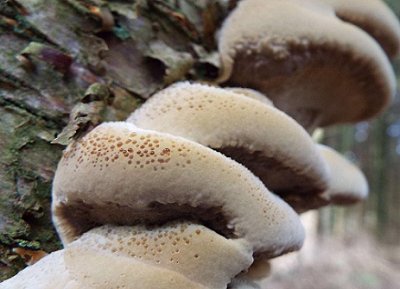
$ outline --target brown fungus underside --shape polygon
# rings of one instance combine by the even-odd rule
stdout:
[[[81,201],[73,204],[62,204],[54,210],[54,214],[57,218],[62,219],[64,224],[74,229],[70,233],[74,235],[79,236],[88,231],[104,224],[111,224],[120,226],[135,225],[148,225],[152,226],[161,225],[174,220],[191,221],[195,223],[199,222],[218,233],[223,235],[228,238],[235,238],[233,230],[229,228],[227,219],[221,206],[212,207],[208,207],[173,204],[163,204],[156,202],[150,203],[147,208],[140,210],[133,211],[130,207],[110,202],[102,205],[90,205],[86,204]]]
[[[376,69],[374,63],[360,59],[351,52],[342,51],[336,46],[326,47],[288,43],[286,48],[288,56],[283,58],[274,56],[272,51],[263,54],[240,52],[236,55],[233,67],[233,72],[226,85],[231,86],[241,86],[253,88],[266,94],[273,102],[275,106],[285,112],[310,131],[319,126],[326,126],[332,123],[356,122],[370,118],[381,112],[389,104],[392,94],[385,80]],[[249,63],[256,63],[256,65],[249,65]]]
[[[357,13],[352,5],[338,0],[322,1],[306,0],[302,2],[291,0],[247,0],[241,1],[225,21],[219,37],[219,49],[222,66],[219,82],[225,85],[233,85],[253,88],[267,95],[273,102],[275,106],[292,116],[309,131],[321,126],[325,126],[341,123],[351,123],[371,118],[382,111],[393,98],[395,91],[395,77],[389,61],[388,56],[373,36],[377,34],[370,35],[358,27],[354,17]],[[365,9],[360,4],[363,16],[370,14],[372,19],[376,14],[385,16],[382,21],[375,21],[375,33],[380,26],[393,36],[389,41],[400,42],[399,24],[390,11],[378,0],[379,8],[375,13],[369,6]],[[343,21],[338,17],[351,11],[354,24]],[[341,9],[341,13],[336,14],[336,6]]]
[[[263,152],[247,150],[245,147],[226,147],[222,148],[216,148],[216,150],[242,164],[258,177],[275,193],[277,194],[295,209],[295,211],[301,213],[312,209],[316,209],[328,204],[330,202],[322,195],[327,187],[325,181],[317,178],[313,175],[307,173],[307,168],[297,168],[286,166],[284,162],[279,161],[274,158],[265,156]],[[308,184],[313,183],[312,187]]]

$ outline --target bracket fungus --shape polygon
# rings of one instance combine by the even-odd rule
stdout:
[[[128,284],[135,284],[135,288],[185,289],[189,288],[204,289],[224,289],[234,276],[252,263],[252,252],[244,241],[230,240],[203,226],[185,222],[167,224],[161,227],[154,228],[142,226],[113,226],[109,225],[98,227],[87,232],[63,250],[54,253],[38,262],[36,266],[31,266],[16,276],[1,284],[0,288],[36,289],[73,288],[94,288],[98,289],[119,288],[130,288]]]
[[[394,57],[400,53],[400,26],[396,16],[386,5],[383,1],[379,0],[319,0],[320,2],[328,4],[334,9],[336,16],[343,20],[343,21],[351,23],[361,28],[376,40],[384,50],[389,57]]]
[[[243,289],[247,288],[252,289],[259,289],[260,287],[258,284],[259,281],[268,277],[271,273],[271,264],[269,258],[256,258],[251,265],[248,270],[235,277],[229,285],[227,289]]]
[[[231,91],[235,93],[249,97],[255,100],[257,100],[265,104],[270,106],[274,106],[272,101],[265,95],[253,89],[238,87],[224,87],[225,90]]]
[[[330,203],[338,205],[344,205],[353,204],[363,200],[368,196],[368,183],[363,173],[352,163],[337,152],[327,146],[319,145],[319,150],[328,166],[330,177],[329,185],[327,190],[323,195]]]
[[[262,180],[268,189],[282,197],[297,210],[303,211],[312,203],[314,208],[325,201],[320,195],[326,189],[328,178],[325,165],[311,138],[304,129],[291,118],[274,107],[258,101],[260,97],[256,92],[242,89],[240,93],[230,90],[199,84],[184,82],[169,87],[155,94],[143,105],[130,116],[127,121],[132,123],[139,127],[168,133],[189,139],[218,151],[242,164]],[[243,91],[247,94],[256,95],[255,100],[243,95]]]
[[[355,122],[370,118],[383,110],[394,96],[395,90],[395,77],[387,56],[378,43],[366,32],[355,25],[342,21],[339,17],[343,14],[343,19],[360,19],[359,14],[346,14],[352,5],[343,5],[344,1],[290,0],[243,0],[224,22],[219,39],[219,49],[222,66],[222,70],[219,82],[229,85],[253,88],[267,95],[273,101],[274,105],[294,118],[310,132],[317,127],[340,123]],[[364,1],[355,1],[360,5],[367,7],[377,2],[382,9],[373,12],[368,7],[360,11],[369,17],[377,13],[391,20],[378,21],[381,17],[375,17],[376,22],[368,22],[372,27],[367,27],[360,22],[353,20],[354,24],[359,24],[378,38],[385,47],[386,35],[390,34],[391,40],[387,43],[398,43],[400,40],[398,31],[400,26],[380,1],[370,1],[364,5]],[[379,35],[380,27],[386,27],[383,33]],[[334,8],[332,3],[337,3],[337,15]]]
[[[201,225],[183,221],[167,224],[160,227],[132,226],[115,227],[109,225],[94,229],[86,233],[68,248],[92,248],[111,255],[132,258],[153,266],[160,267],[166,270],[178,273],[187,279],[206,288],[225,288],[232,278],[250,265],[252,261],[252,251],[245,240],[230,240]]]
[[[267,190],[261,182],[243,166],[208,148],[185,139],[162,133],[140,129],[129,123],[123,122],[103,123],[66,149],[57,169],[53,185],[53,220],[64,245],[69,243],[90,229],[105,224],[132,225],[137,223],[156,224],[175,219],[192,219],[200,221],[216,231],[232,238],[243,239],[248,242],[256,255],[276,256],[298,248],[302,245],[304,234],[302,226],[296,213],[285,203]]]
[[[141,129],[127,122],[102,123],[79,140],[67,147],[58,166],[53,185],[53,198],[52,209],[55,226],[65,246],[63,250],[53,253],[0,285],[1,289],[31,288],[40,289],[61,288],[92,289],[123,288],[131,284],[144,289],[194,288],[199,289],[225,289],[235,276],[249,269],[254,258],[271,258],[300,248],[304,238],[304,231],[298,216],[291,207],[267,190],[260,180],[244,167],[219,153],[197,143],[167,134]]]

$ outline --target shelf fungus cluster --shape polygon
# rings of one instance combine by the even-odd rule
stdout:
[[[250,267],[254,259],[268,259],[300,248],[304,238],[304,232],[298,216],[292,208],[268,190],[259,179],[243,166],[220,153],[190,140],[169,134],[140,128],[128,122],[113,122],[100,125],[78,141],[67,147],[57,169],[53,185],[53,211],[54,223],[65,246],[64,250],[53,253],[3,284],[4,288],[219,288],[226,288],[233,278]]]
[[[218,88],[205,85],[182,82],[174,85],[157,93],[126,120],[139,127],[180,136],[216,150],[245,166],[262,181],[269,190],[278,195],[299,213],[329,204],[352,204],[367,197],[368,185],[361,171],[333,150],[321,145],[316,145],[305,129],[292,118],[278,109],[262,94],[251,89]]]
[[[315,144],[307,132],[290,117],[277,109],[258,92],[248,89],[219,88],[205,85],[181,82],[158,92],[124,122],[103,123],[66,148],[57,169],[53,185],[52,219],[66,249],[51,254],[2,284],[0,288],[146,288],[150,289],[193,288],[257,288],[257,280],[269,274],[268,259],[299,249],[303,243],[304,232],[297,213],[331,203],[348,203],[365,197],[367,185],[360,171],[329,149]],[[343,184],[343,176],[352,182],[352,174],[359,178],[359,193],[352,184]],[[342,166],[341,173],[332,173]]]
[[[238,6],[225,21],[219,36],[219,48],[222,64],[222,71],[219,82],[231,85],[253,88],[267,95],[273,101],[274,105],[294,118],[310,132],[315,128],[340,123],[350,123],[371,118],[380,112],[389,104],[395,93],[395,77],[388,58],[393,57],[400,51],[400,26],[395,16],[381,0],[303,0],[246,0],[239,2]]]
[[[394,15],[378,0],[359,1],[321,0],[242,0],[225,22],[219,35],[219,48],[222,65],[220,81],[224,88],[189,82],[176,83],[154,95],[125,121],[103,123],[67,147],[58,166],[53,184],[52,209],[54,223],[65,248],[50,254],[0,285],[0,289],[63,289],[123,289],[235,289],[258,288],[257,281],[269,273],[269,259],[300,249],[304,239],[304,231],[298,213],[330,204],[350,204],[364,199],[369,191],[366,179],[360,170],[332,149],[315,143],[309,134],[314,128],[342,122],[354,122],[371,117],[382,110],[394,95],[394,77],[388,58],[399,52],[400,30]]]

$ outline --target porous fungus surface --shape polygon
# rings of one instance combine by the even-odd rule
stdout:
[[[203,226],[187,222],[175,222],[159,227],[133,226],[115,226],[107,225],[96,228],[88,232],[62,250],[53,253],[9,280],[0,285],[1,289],[52,289],[91,288],[89,289],[131,288],[132,284],[137,288],[151,289],[156,288],[173,288],[224,289],[234,276],[249,267],[252,261],[252,249],[242,240],[229,240],[209,229]]]
[[[181,136],[212,148],[218,151],[242,164],[260,178],[269,190],[282,196],[287,200],[292,195],[303,197],[306,202],[310,199],[319,199],[319,195],[324,191],[327,185],[328,178],[325,165],[315,146],[314,142],[305,130],[290,117],[272,106],[253,99],[233,91],[195,83],[183,82],[172,86],[159,92],[153,96],[139,109],[134,112],[127,120],[142,128],[155,130]],[[254,91],[242,89],[248,94],[255,95],[259,100],[260,96]],[[299,205],[296,203],[289,204],[295,207]]]
[[[86,247],[117,256],[133,258],[142,262],[177,272],[195,282],[211,288],[225,288],[232,278],[241,271],[249,267],[252,261],[252,251],[243,240],[229,240],[203,226],[187,222],[170,224],[160,227],[147,227],[143,226],[123,227],[106,226],[94,229],[86,233],[69,247]]]
[[[256,253],[275,256],[300,247],[305,236],[297,215],[288,205],[268,191],[261,182],[244,167],[219,153],[193,142],[166,134],[139,129],[130,123],[103,123],[80,140],[67,148],[57,170],[53,187],[53,205],[54,221],[63,241],[67,244],[89,229],[104,224],[131,225],[143,222],[148,223],[162,223],[172,219],[194,219],[231,238],[242,238],[250,244]]]

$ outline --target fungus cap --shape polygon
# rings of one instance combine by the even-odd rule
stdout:
[[[366,198],[368,194],[368,183],[363,173],[353,164],[333,149],[323,145],[318,145],[320,152],[328,166],[330,174],[330,179],[328,189],[324,194],[325,197],[330,200],[331,203],[341,205],[352,204],[360,201]]]
[[[271,275],[271,264],[269,259],[267,258],[258,258],[254,260],[254,261],[246,272],[243,273],[239,276],[243,279],[247,279],[251,281],[256,281],[264,279]]]
[[[260,181],[244,167],[219,153],[203,146],[185,139],[166,134],[140,129],[129,123],[117,122],[101,124],[80,140],[67,147],[56,171],[53,186],[53,220],[63,242],[67,244],[89,229],[104,224],[129,225],[141,222],[148,223],[162,223],[174,219],[197,219],[223,235],[247,241],[256,254],[265,254],[272,257],[301,247],[304,236],[304,231],[297,215],[286,203],[268,191]]]
[[[69,248],[91,248],[101,254],[122,257],[131,258],[148,265],[174,272],[195,283],[207,288],[224,289],[234,276],[249,267],[252,262],[252,251],[246,243],[241,240],[229,240],[204,226],[185,222],[166,224],[161,227],[148,227],[142,226],[126,227],[117,227],[109,225],[91,230],[69,246]]]
[[[395,77],[387,56],[375,40],[360,28],[342,21],[336,17],[334,9],[326,4],[310,0],[299,1],[291,0],[243,0],[225,21],[221,32],[219,42],[219,49],[222,65],[220,81],[235,86],[250,87],[267,95],[277,107],[290,115],[310,131],[319,126],[325,126],[337,123],[355,122],[372,117],[383,110],[394,96],[395,90]]]
[[[400,27],[399,22],[396,16],[383,1],[379,0],[317,0],[326,3],[334,9],[336,15],[341,19],[347,22],[349,22],[359,27],[364,30],[373,37],[390,57],[394,57],[400,53]]]
[[[255,100],[257,100],[265,104],[270,106],[274,106],[272,101],[265,95],[253,89],[238,87],[226,87],[223,89],[242,95],[249,97]]]
[[[34,265],[25,269],[12,278],[9,279],[0,284],[1,289],[82,289],[98,289],[121,288],[128,288],[129,284],[135,284],[135,288],[150,289],[185,289],[189,288],[198,289],[210,289],[194,282],[175,272],[143,263],[131,258],[100,254],[99,253],[87,248],[74,247],[55,252],[47,256]],[[62,267],[53,267],[49,260],[55,259]]]
[[[36,264],[27,268],[14,277],[0,284],[0,288],[15,289],[61,289],[66,288],[87,289],[130,288],[128,284],[135,284],[136,288],[148,289],[161,288],[166,289],[177,288],[224,289],[234,276],[249,266],[252,261],[252,252],[245,243],[234,240],[229,240],[201,225],[186,223],[176,223],[152,228],[143,226],[121,227],[106,225],[87,232],[77,240],[73,242],[65,249],[51,254]]]
[[[198,289],[209,289],[186,278],[180,274],[163,268],[149,265],[132,258],[111,255],[104,255],[94,251],[80,248],[74,248],[66,251],[65,257],[65,261],[71,273],[77,280],[76,285],[71,288],[76,289],[107,289],[113,286],[112,288],[129,288],[134,283],[136,288],[151,289],[155,288],[160,289],[185,289],[189,288]],[[99,268],[107,268],[107,270],[99,270]],[[71,289],[69,286],[65,289]]]
[[[247,288],[251,289],[255,289],[262,288],[258,284],[261,280],[267,278],[271,273],[271,266],[269,258],[258,258],[254,260],[254,261],[248,269],[240,274],[234,278],[228,287],[230,289],[243,289]]]
[[[328,178],[325,165],[311,138],[304,129],[291,118],[274,107],[229,90],[205,85],[183,82],[172,86],[157,93],[130,116],[127,121],[132,123],[139,127],[168,133],[186,138],[217,150],[242,164],[262,180],[268,189],[288,200],[293,207],[304,206],[303,202],[309,203],[312,198],[314,203],[319,203],[320,195],[326,189]],[[249,89],[246,93],[256,94]]]

